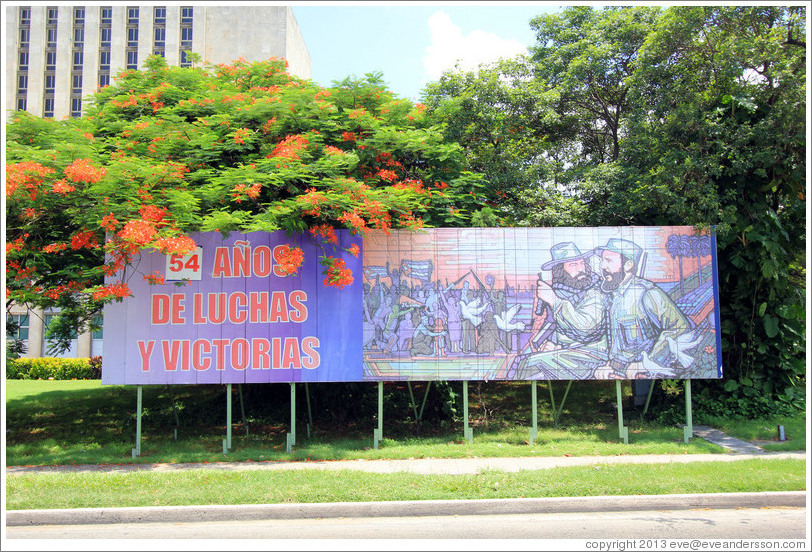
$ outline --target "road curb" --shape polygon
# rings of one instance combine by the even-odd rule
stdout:
[[[689,494],[501,499],[318,503],[290,504],[188,506],[20,510],[6,511],[6,526],[17,526],[100,524],[168,522],[175,523],[213,521],[248,521],[268,519],[305,519],[351,517],[392,517],[458,515],[494,515],[548,513],[579,513],[621,511],[712,509],[806,507],[806,491],[787,492]]]

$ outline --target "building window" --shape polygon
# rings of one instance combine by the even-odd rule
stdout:
[[[100,46],[105,47],[109,47],[111,43],[111,39],[112,31],[110,27],[105,27],[100,29]]]
[[[126,69],[133,69],[138,70],[138,55],[136,51],[127,51],[127,62]]]
[[[191,65],[191,60],[189,56],[185,50],[181,52],[180,66],[183,67],[190,67]]]
[[[29,337],[29,332],[30,322],[29,315],[11,315],[7,317],[7,326],[12,327],[16,327],[16,329],[10,334],[13,339],[20,341],[27,341]]]
[[[96,315],[93,320],[93,324],[98,326],[98,329],[92,330],[91,338],[95,340],[97,339],[99,340],[103,339],[103,317],[100,315]]]
[[[100,88],[106,86],[110,85],[110,75],[108,74],[99,74],[98,84]]]
[[[100,10],[101,14],[100,18],[102,24],[112,24],[112,7],[101,7]]]
[[[54,93],[55,89],[55,75],[49,74],[51,75],[45,75],[45,93]]]
[[[29,53],[27,52],[20,52],[19,55],[19,69],[22,70],[27,70],[29,61]]]
[[[181,19],[180,24],[193,24],[193,7],[186,6],[188,7],[181,7]]]
[[[43,117],[48,117],[53,118],[54,114],[54,98],[44,98],[44,104]]]
[[[138,28],[127,28],[127,47],[133,48],[137,48],[138,44]]]
[[[49,28],[51,29],[47,29],[47,43],[46,48],[56,48],[57,34],[57,29],[53,28]]]
[[[82,99],[74,97],[71,100],[71,116],[75,118],[81,117],[82,107]]]
[[[166,7],[154,7],[154,23],[157,25],[165,25],[166,21]]]
[[[83,51],[75,51],[73,54],[73,70],[81,70],[83,63]]]
[[[46,52],[46,68],[45,66],[46,71],[55,71],[56,67],[56,52]]]
[[[24,93],[27,91],[28,77],[26,74],[22,74],[18,76],[18,85],[17,89],[18,93]]]
[[[27,99],[25,98],[17,98],[17,110],[22,111],[26,111],[27,109]]]
[[[130,25],[139,25],[139,7],[128,7],[127,10],[128,18],[127,23]]]
[[[105,70],[109,70],[110,66],[111,52],[109,51],[101,51],[100,54],[99,61],[100,65],[100,69]]]
[[[20,29],[20,45],[21,47],[25,47],[29,45],[30,39],[30,30],[26,28],[22,29]]]
[[[83,45],[84,39],[84,29],[82,28],[75,28],[74,31],[74,44],[75,46],[79,46]]]
[[[74,24],[83,25],[85,17],[85,9],[82,7],[74,8]]]
[[[193,29],[189,27],[185,27],[181,28],[181,42],[190,43],[191,43],[193,34]]]
[[[154,28],[154,47],[164,47],[165,43],[166,29],[164,28]]]
[[[74,74],[72,78],[72,89],[73,87],[72,94],[82,94],[82,88],[83,76],[80,74]]]
[[[30,25],[31,10],[27,7],[21,7],[19,13],[19,21],[20,25]]]
[[[58,21],[58,7],[49,7],[47,10],[47,25],[51,25],[56,26]]]

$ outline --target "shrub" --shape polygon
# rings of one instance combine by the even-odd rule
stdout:
[[[12,359],[6,363],[6,379],[49,379],[60,380],[83,379],[101,379],[101,356],[90,358],[55,358],[51,357],[33,358],[24,358]]]

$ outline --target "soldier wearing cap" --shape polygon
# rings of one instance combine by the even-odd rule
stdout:
[[[627,371],[631,363],[642,361],[644,352],[657,364],[667,367],[671,362],[668,338],[675,338],[691,329],[691,324],[666,293],[652,282],[636,275],[643,253],[638,245],[628,240],[613,238],[608,240],[607,245],[595,248],[595,252],[600,255],[603,280],[601,288],[606,295],[605,307],[608,336],[609,362],[607,366],[609,378],[624,379],[631,376]]]
[[[536,293],[540,307],[536,309],[536,316],[543,316],[546,304],[548,312],[542,327],[530,341],[534,346],[538,343],[540,351],[519,356],[516,374],[517,379],[590,379],[595,369],[607,362],[603,304],[603,295],[600,289],[601,277],[593,272],[587,260],[594,251],[582,253],[574,242],[563,242],[551,247],[551,260],[540,267],[552,272],[552,283],[548,284],[539,277]]]

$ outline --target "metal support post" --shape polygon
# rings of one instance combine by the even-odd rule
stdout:
[[[242,384],[238,384],[238,390],[240,402],[240,405],[243,427],[244,425],[246,437],[249,435],[249,427],[247,422],[245,413],[243,391]]]
[[[563,411],[564,405],[573,381],[570,380],[565,390],[565,393],[557,409],[556,407],[553,394],[552,381],[548,381],[548,385],[550,396],[553,416],[554,426],[557,430],[560,416]]]
[[[621,380],[617,380],[616,383],[617,405],[618,411],[618,418],[619,438],[623,440],[624,444],[628,444],[629,439],[628,436],[628,427],[623,425],[623,416],[622,397]]]
[[[232,446],[232,392],[231,383],[227,384],[226,392],[227,396],[226,407],[227,422],[226,427],[226,439],[224,445],[225,450],[231,450]]]
[[[379,380],[378,385],[378,427],[373,430],[373,441],[374,449],[378,450],[379,444],[383,438],[383,382]]]
[[[419,410],[418,410],[413,391],[410,381],[407,381],[407,385],[410,396],[410,403],[413,409],[414,414],[417,427],[417,434],[420,435],[421,422],[423,413],[431,385],[431,381],[428,381],[422,402]]]
[[[132,450],[132,459],[141,455],[141,429],[142,407],[142,385],[136,385],[137,395],[137,404],[136,427],[136,446]]]
[[[686,378],[685,383],[686,419],[686,425],[684,429],[684,442],[688,443],[693,435],[692,414],[691,380]]]
[[[468,410],[468,382],[466,379],[463,383],[463,397],[464,419],[464,439],[468,441],[469,445],[473,443],[473,430],[469,427]]]
[[[309,385],[306,381],[304,385],[305,386],[306,402],[307,406],[308,422],[306,429],[307,430],[307,434],[308,440],[310,437],[311,428],[313,425],[313,421],[312,416],[310,396],[309,389]]]
[[[173,436],[175,441],[177,440],[177,436],[179,425],[179,417],[177,409],[172,385],[167,385],[167,386],[172,404],[174,417],[175,421],[175,427],[173,431]]]
[[[537,381],[533,380],[531,383],[531,402],[532,424],[529,435],[529,445],[534,445],[535,440],[538,436],[538,431],[537,427],[538,423],[537,402]]]
[[[421,420],[427,400],[428,394],[430,390],[432,382],[428,381],[424,396],[418,417],[419,420]]]
[[[292,450],[292,448],[296,443],[296,384],[293,382],[290,383],[291,399],[290,398],[291,406],[291,431],[286,436],[286,450],[289,454]]]
[[[641,421],[646,413],[650,403],[650,400],[652,396],[655,385],[656,380],[651,380],[649,388],[643,410],[641,414]]]

